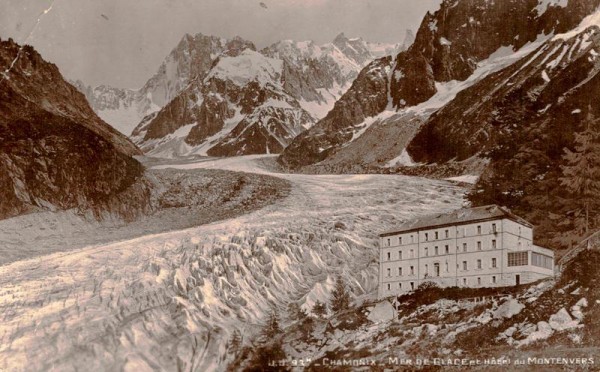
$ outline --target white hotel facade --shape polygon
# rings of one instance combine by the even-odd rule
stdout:
[[[452,213],[426,217],[403,225],[397,229],[380,234],[380,247],[379,298],[401,294],[416,289],[420,283],[427,281],[435,282],[442,287],[456,286],[469,287],[497,287],[524,284],[554,275],[554,251],[533,245],[533,233],[531,224],[502,207],[492,205],[483,207],[459,210]]]

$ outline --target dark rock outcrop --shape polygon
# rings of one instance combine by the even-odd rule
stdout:
[[[147,208],[149,192],[143,179],[143,167],[131,156],[142,154],[130,141],[96,116],[82,94],[64,80],[56,66],[47,62],[30,46],[20,46],[10,40],[0,42],[0,95],[0,218],[6,218],[37,209],[64,209],[77,208],[83,213],[89,211],[99,218],[108,213],[130,220]]]

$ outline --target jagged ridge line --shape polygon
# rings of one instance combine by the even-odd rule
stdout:
[[[11,72],[22,53],[24,47],[37,29],[41,21],[42,17],[50,12],[55,4],[56,0],[51,0],[51,4],[47,9],[43,10],[38,17],[37,21],[25,39],[22,43],[18,51],[16,56],[13,60],[10,65],[6,70],[2,72],[2,79],[0,80],[0,84],[10,77],[7,76]]]

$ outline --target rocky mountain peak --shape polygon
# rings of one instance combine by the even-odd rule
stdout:
[[[105,211],[129,214],[120,208],[124,206],[120,198],[127,194],[132,203],[143,202],[133,209],[143,208],[144,191],[139,182],[143,172],[142,166],[130,156],[141,154],[140,150],[124,136],[98,118],[82,94],[73,86],[66,82],[55,65],[47,62],[29,45],[20,46],[11,40],[0,41],[0,97],[0,185],[0,218],[18,215],[33,209],[58,209],[77,208],[81,211],[93,210],[98,213]]]

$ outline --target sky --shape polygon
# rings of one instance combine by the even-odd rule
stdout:
[[[441,0],[0,0],[0,39],[12,38],[17,42],[31,44],[47,60],[56,64],[67,79],[79,79],[92,87],[103,84],[125,88],[139,88],[154,74],[164,59],[186,33],[193,35],[199,33],[224,37],[240,36],[255,43],[259,49],[282,39],[313,40],[318,43],[330,42],[342,31],[349,37],[360,37],[373,42],[401,42],[407,29],[417,30],[424,13],[438,9]]]

